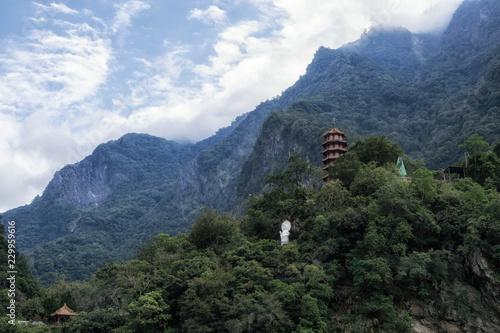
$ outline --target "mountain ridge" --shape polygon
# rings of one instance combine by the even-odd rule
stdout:
[[[475,2],[466,1],[455,14],[447,30],[440,36],[415,34],[403,29],[375,30],[362,36],[360,40],[335,50],[320,47],[304,74],[278,97],[261,103],[252,111],[239,117],[228,127],[220,130],[212,137],[194,144],[181,144],[146,135],[130,134],[97,147],[93,154],[77,164],[66,167],[57,172],[47,187],[48,191],[28,205],[3,213],[5,218],[19,221],[20,249],[26,252],[35,274],[46,284],[58,281],[64,276],[74,279],[88,278],[94,269],[112,260],[118,261],[131,258],[137,246],[161,231],[172,235],[188,231],[192,220],[199,214],[204,206],[224,211],[240,212],[247,195],[260,193],[265,175],[283,171],[288,157],[292,152],[301,152],[308,161],[321,166],[321,134],[333,125],[333,120],[348,133],[350,141],[373,134],[383,134],[400,144],[412,158],[423,158],[436,170],[458,159],[457,147],[471,131],[478,131],[490,142],[500,139],[496,118],[499,105],[498,51],[500,46],[500,5],[493,1],[482,0]],[[468,24],[475,32],[463,39],[455,30]],[[82,268],[76,267],[72,261],[77,250],[81,251]],[[85,258],[93,256],[98,259],[92,264]],[[463,63],[463,54],[468,54],[467,62]],[[488,12],[488,20],[480,19]]]

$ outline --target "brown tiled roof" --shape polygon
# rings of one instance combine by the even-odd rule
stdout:
[[[62,307],[58,310],[51,314],[50,316],[73,316],[77,314],[77,313],[73,311],[68,307],[67,308],[66,302],[63,307]]]

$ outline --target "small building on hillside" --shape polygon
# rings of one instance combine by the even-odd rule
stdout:
[[[443,177],[445,181],[451,181],[453,177],[454,174],[456,178],[465,178],[466,176],[466,167],[453,165],[448,165],[443,171]]]
[[[347,143],[345,139],[345,133],[341,131],[334,127],[334,128],[327,132],[323,135],[325,140],[322,145],[323,149],[322,153],[323,155],[323,162],[324,166],[323,169],[328,173],[322,179],[326,182],[330,181],[328,172],[331,165],[332,166],[335,160],[342,155],[347,152]]]
[[[396,163],[396,171],[401,180],[410,180],[410,178],[407,173],[406,170],[403,160],[404,159],[400,156],[399,156]]]
[[[50,317],[54,318],[55,322],[58,323],[64,322],[68,320],[72,317],[76,315],[77,313],[72,310],[64,303],[63,307],[62,307],[50,315]]]

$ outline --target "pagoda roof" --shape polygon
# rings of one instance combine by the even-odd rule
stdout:
[[[340,157],[340,154],[339,156],[327,157],[323,158],[322,161],[324,162],[329,161],[333,161]]]
[[[345,135],[345,133],[341,131],[334,127],[334,128],[324,134],[324,136],[328,135],[329,134],[340,134]]]
[[[327,140],[322,143],[322,145],[328,145],[338,143],[345,144],[347,147],[347,141],[343,139],[334,139],[330,140]],[[326,137],[328,134],[323,135]]]
[[[328,147],[328,148],[323,150],[322,153],[323,154],[325,154],[329,152],[347,152],[347,151],[346,147],[336,147],[338,148],[331,147],[332,148]]]
[[[50,315],[51,317],[54,316],[73,316],[77,314],[77,313],[73,311],[64,303],[63,307],[62,307]]]

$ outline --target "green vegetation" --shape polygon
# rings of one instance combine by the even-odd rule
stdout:
[[[410,314],[408,304],[419,301],[437,308],[436,320],[448,320],[445,313],[457,313],[459,325],[473,325],[481,317],[485,326],[492,325],[480,311],[491,311],[498,305],[483,287],[484,283],[497,284],[493,279],[474,282],[477,257],[486,262],[481,267],[493,276],[500,271],[500,228],[498,224],[500,197],[497,186],[500,174],[492,172],[483,186],[470,178],[443,181],[425,168],[410,171],[411,180],[400,180],[396,173],[394,156],[401,154],[401,147],[383,137],[372,136],[355,143],[350,151],[338,159],[331,172],[339,181],[319,186],[322,172],[293,153],[284,172],[268,175],[265,181],[269,190],[248,200],[246,215],[241,218],[207,209],[197,219],[189,235],[182,234],[172,237],[161,233],[140,247],[134,260],[109,264],[98,270],[88,282],[56,285],[32,295],[21,305],[23,318],[44,317],[64,303],[80,314],[61,327],[52,330],[65,332],[409,332],[416,319]],[[500,166],[497,149],[489,152],[480,137],[472,136],[462,146],[480,154],[494,154],[492,171]],[[284,218],[292,222],[291,243],[285,246],[279,246],[279,230]],[[482,303],[482,310],[470,304]],[[366,155],[376,148],[380,153]]]
[[[465,1],[454,16],[447,30],[435,36],[417,34],[401,29],[374,29],[364,34],[360,40],[335,50],[322,47],[316,53],[305,74],[279,96],[260,104],[252,111],[237,118],[229,127],[221,129],[212,137],[195,144],[180,144],[146,135],[131,134],[99,146],[91,156],[58,172],[43,195],[29,205],[5,212],[5,218],[19,221],[19,249],[25,253],[33,273],[45,286],[62,281],[86,281],[100,267],[112,261],[130,260],[139,246],[158,233],[176,234],[188,232],[193,222],[205,207],[242,217],[248,197],[275,190],[277,180],[265,182],[267,175],[284,173],[289,156],[296,152],[317,168],[321,165],[321,134],[332,128],[335,118],[339,128],[346,132],[350,150],[358,153],[345,156],[335,175],[352,195],[375,194],[390,177],[384,166],[392,161],[394,153],[381,160],[371,154],[387,153],[377,149],[370,152],[354,142],[360,138],[371,138],[384,148],[386,139],[394,142],[405,151],[404,161],[408,172],[415,175],[411,191],[423,205],[433,205],[440,194],[432,185],[430,172],[423,169],[439,170],[468,156],[459,163],[468,164],[469,177],[487,190],[498,189],[497,164],[499,145],[482,151],[467,143],[462,150],[456,148],[475,133],[490,145],[500,140],[500,42],[498,33],[500,25],[500,2],[491,0]],[[252,235],[266,235],[276,230],[267,228],[260,219],[254,218],[248,221]],[[309,214],[297,205],[297,217]],[[283,207],[288,208],[296,197]]]
[[[16,250],[16,237],[8,238],[5,230],[3,224],[0,227],[0,258],[2,258],[2,262],[0,262],[0,303],[3,305],[9,304],[10,300],[9,294],[14,292],[9,292],[10,286],[10,281],[6,279],[11,276],[7,271],[16,271],[15,278],[15,298],[16,302],[24,300],[27,298],[33,298],[39,295],[41,291],[41,288],[32,274],[29,268],[25,256]],[[6,318],[7,310],[5,306],[2,306],[0,312],[1,316]],[[9,264],[14,264],[14,269],[9,268]],[[9,258],[13,262],[8,262]],[[0,220],[2,220],[2,216],[0,216]],[[13,236],[17,236],[14,232]],[[11,250],[15,250],[14,254]],[[9,253],[11,256],[7,257]]]

